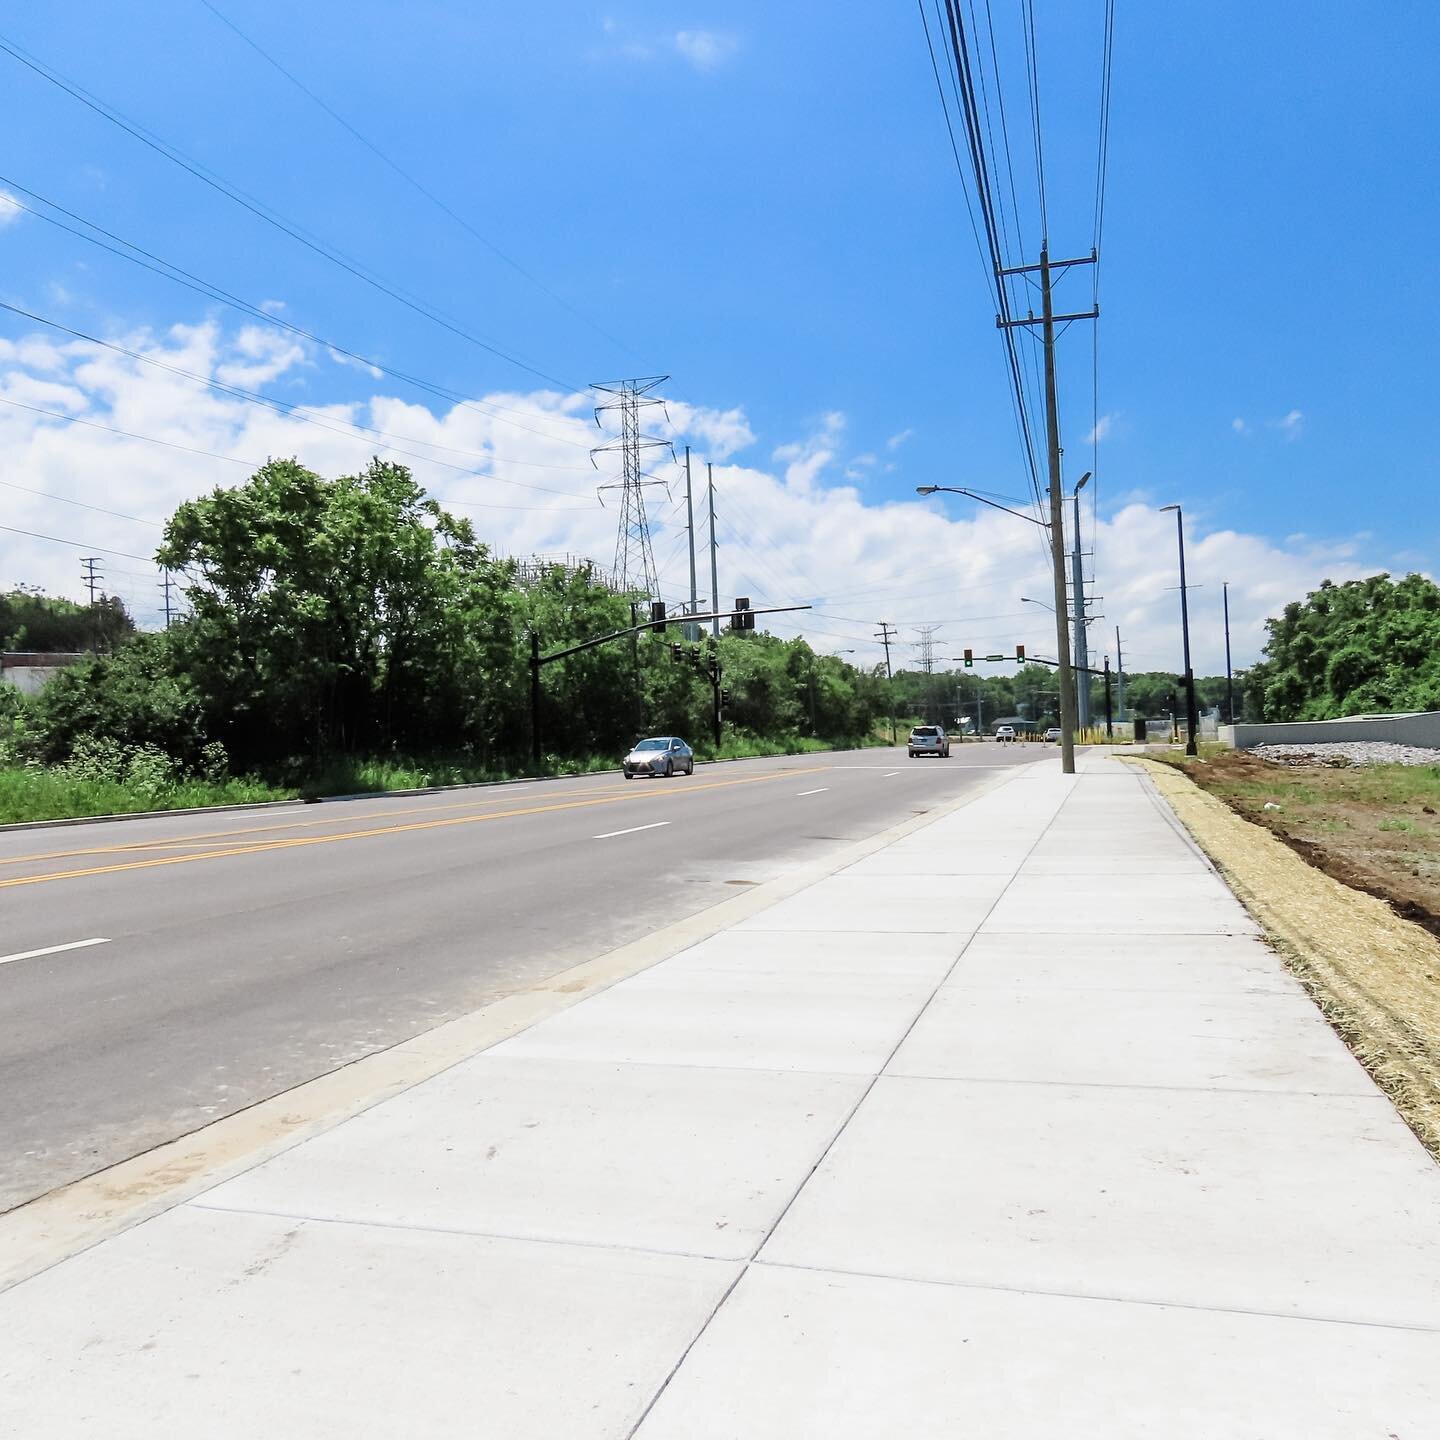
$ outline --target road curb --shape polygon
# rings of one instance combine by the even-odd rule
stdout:
[[[561,972],[540,983],[255,1104],[155,1148],[34,1199],[0,1217],[0,1292],[170,1209],[419,1084],[603,990],[757,914],[1023,776],[1027,767],[1004,767],[962,796],[846,847],[843,851],[722,901],[650,935]]]

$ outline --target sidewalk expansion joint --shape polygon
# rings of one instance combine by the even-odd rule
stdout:
[[[990,1292],[1184,1311],[1293,1321],[1309,1324],[1335,1325],[1420,1334],[1440,1334],[1440,1325],[1423,1325],[1336,1315],[1315,1314],[1232,1305],[1209,1305],[1191,1302],[1073,1290],[1054,1290],[990,1282],[941,1279],[890,1272],[861,1270],[845,1267],[813,1265],[757,1258],[749,1263],[775,1270],[786,1270],[984,1292]]]
[[[1383,1094],[1370,1095],[1362,1091],[1339,1091],[1278,1088],[1260,1088],[1204,1084],[1170,1085],[1123,1082],[1029,1079],[1006,1077],[927,1075],[923,1074],[882,1072],[883,1078],[894,1081],[915,1081],[935,1083],[1076,1089],[1257,1096],[1281,1098],[1290,1097],[1322,1098],[1370,1103],[1380,1102],[1385,1109],[1394,1109]]]

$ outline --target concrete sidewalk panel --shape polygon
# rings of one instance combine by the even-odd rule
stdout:
[[[637,1440],[1086,1440],[1355,1440],[1362,1436],[1418,1437],[1432,1433],[1440,1402],[1440,1334],[1128,1304],[809,1272],[757,1264],[741,1279],[636,1434]]]
[[[923,1005],[931,987],[863,982],[847,986],[835,982],[822,991],[779,977],[736,979],[695,975],[687,986],[678,976],[661,986],[642,987],[624,983],[553,1017],[492,1049],[491,1055],[697,1067],[737,1067],[871,1076],[878,1072]],[[957,952],[968,936],[946,936]],[[904,937],[893,942],[903,954]]]
[[[686,976],[723,976],[733,984],[768,983],[778,980],[807,984],[822,991],[860,984],[867,988],[887,987],[900,991],[933,989],[951,968],[964,945],[964,937],[945,934],[911,934],[898,943],[894,937],[866,933],[782,934],[759,931],[743,933],[729,930],[712,937],[633,977],[642,984],[671,989]]]
[[[1063,991],[1161,990],[1230,996],[1258,993],[1304,996],[1302,988],[1263,941],[1256,936],[1171,936],[1072,934],[1061,936],[980,933],[969,942],[949,984],[969,988],[1041,987]]]
[[[736,927],[740,931],[874,932],[900,935],[916,932],[969,932],[980,926],[1008,881],[1008,876],[900,877],[865,873],[866,860],[774,906]]]
[[[886,1070],[895,1075],[1076,1085],[1146,1086],[1372,1095],[1374,1084],[1306,996],[1265,993],[1222,996],[1166,991],[967,988],[952,980],[929,1005]]]
[[[492,1053],[461,1065],[208,1193],[196,1204],[301,1217],[644,1249],[725,1258],[745,1258],[753,1252],[856,1103],[865,1083],[858,1078],[742,1070],[713,1070],[504,1058]]]
[[[1016,1289],[1440,1329],[1440,1172],[1382,1095],[1347,1097],[978,1083],[881,1077],[760,1254],[777,1263]]]
[[[733,1279],[737,1267],[727,1262],[390,1229],[309,1223],[181,1208],[0,1295],[0,1411],[5,1435],[37,1440],[252,1440],[265,1436],[330,1440],[379,1435],[464,1440],[483,1434],[513,1440],[622,1440]]]
[[[986,921],[986,931],[1023,933],[1204,934],[1258,934],[1258,928],[1220,880],[1197,863],[1193,874],[1152,875],[1137,884],[1118,874],[1107,880],[1091,876],[1038,876],[1020,872]]]

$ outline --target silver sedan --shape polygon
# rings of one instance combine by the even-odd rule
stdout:
[[[693,750],[682,740],[674,737],[659,737],[640,740],[622,761],[622,772],[627,780],[642,775],[668,777],[676,773],[693,774],[695,763]]]

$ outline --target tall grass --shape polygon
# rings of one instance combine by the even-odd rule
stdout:
[[[239,804],[293,798],[299,791],[277,787],[250,777],[230,777],[218,782],[190,778],[157,789],[139,788],[123,779],[76,776],[58,768],[28,767],[0,770],[0,823],[124,814],[154,810],[171,810],[213,805]]]

